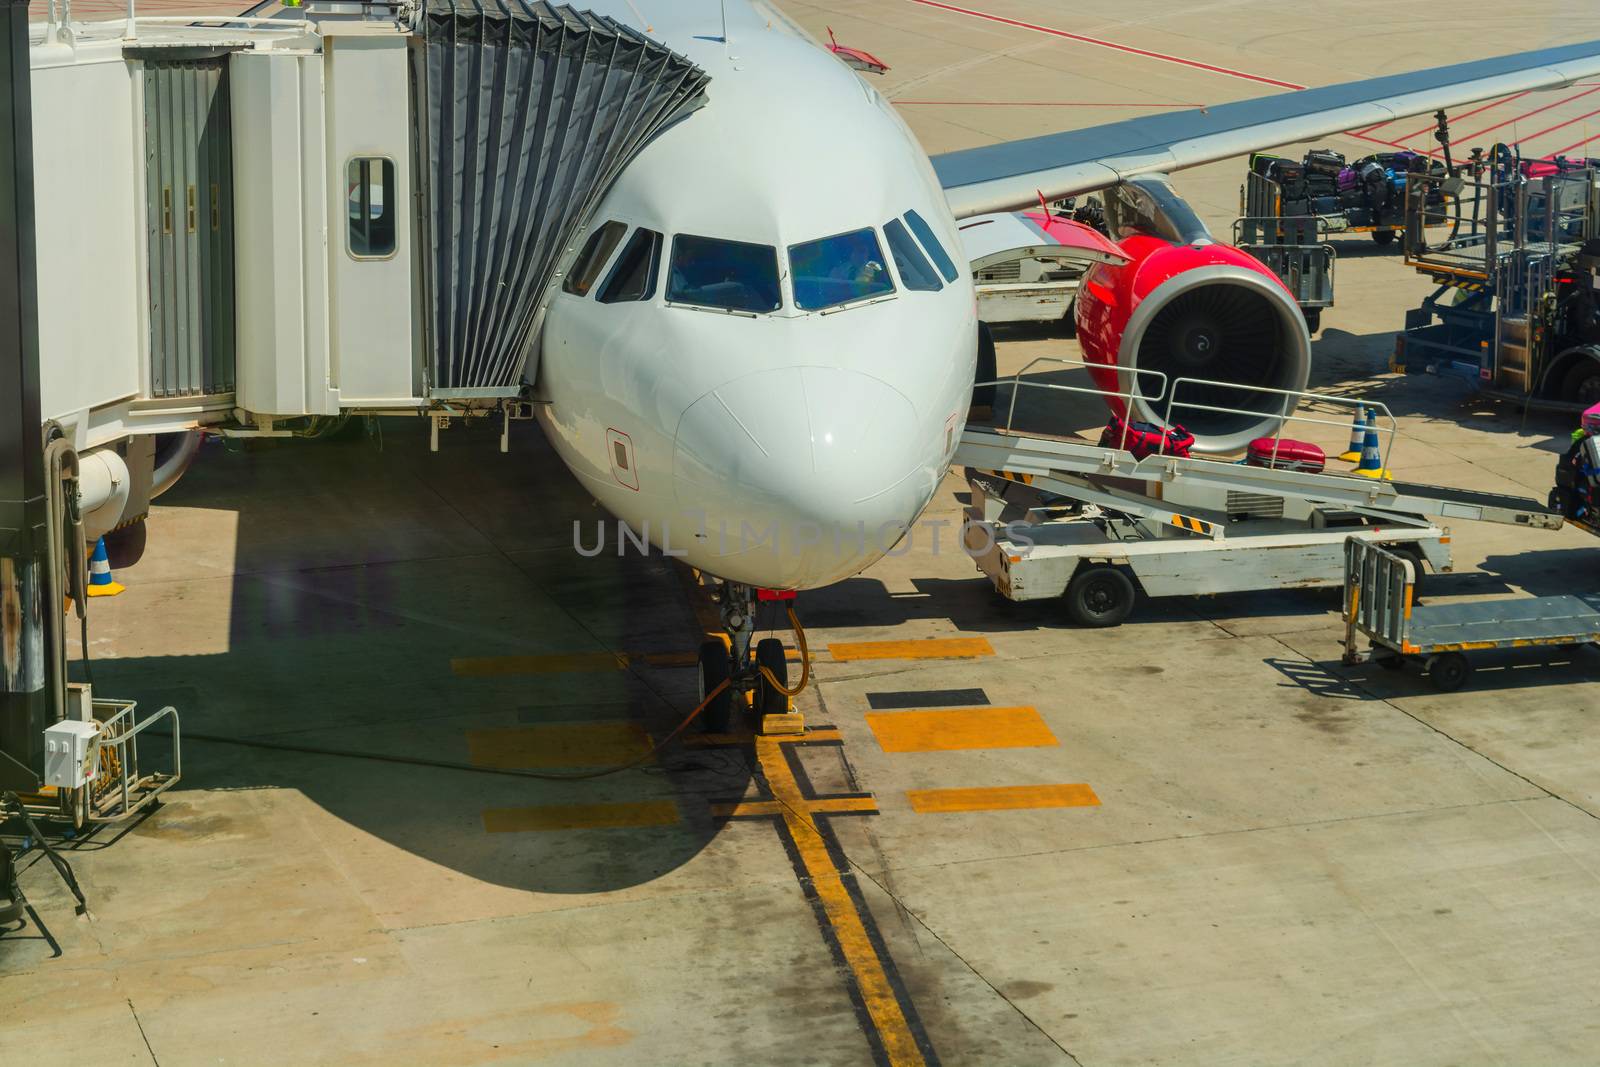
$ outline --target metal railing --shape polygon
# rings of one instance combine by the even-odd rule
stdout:
[[[115,709],[109,717],[99,720],[101,728],[97,741],[102,772],[111,769],[112,780],[100,779],[83,788],[80,808],[82,820],[89,823],[106,823],[120,820],[148,807],[163,793],[179,782],[182,774],[179,712],[169,705],[140,720],[136,715],[137,701],[95,701],[95,710]],[[139,736],[155,724],[170,720],[172,771],[145,773],[140,769]]]
[[[1378,413],[1388,420],[1387,428],[1376,426],[1372,427],[1379,435],[1388,434],[1388,444],[1380,446],[1380,468],[1387,471],[1389,454],[1397,431],[1397,421],[1387,407],[1380,402],[1301,390],[1286,390],[1193,378],[1180,378],[1173,381],[1163,420],[1169,425],[1173,424],[1173,409],[1177,409],[1256,418],[1269,417],[1279,421],[1273,435],[1272,461],[1276,462],[1281,446],[1285,424],[1291,422],[1309,425],[1333,426],[1348,430],[1352,423],[1297,413],[1304,403],[1325,403]],[[1223,388],[1254,394],[1266,394],[1283,398],[1276,413],[1256,408],[1238,408],[1177,399],[1179,392],[1184,385],[1209,389]]]
[[[1101,364],[1059,357],[1040,356],[1030,361],[1011,376],[993,381],[976,383],[975,387],[1010,385],[1012,389],[1004,432],[1013,433],[1017,399],[1021,386],[1089,395],[1103,400],[1109,396],[1129,402],[1126,409],[1131,416],[1131,404],[1136,400],[1143,400],[1147,403],[1160,400],[1166,393],[1168,378],[1163,372],[1135,368],[1132,372],[1135,377],[1135,392],[1108,391],[1095,386],[1074,386],[1054,383],[1023,381],[1022,376],[1030,369],[1042,363],[1049,363],[1080,369],[1120,374],[1120,368],[1111,368]],[[1139,387],[1138,380],[1142,375],[1157,378],[1160,386],[1154,397],[1150,397]],[[1125,450],[1131,417],[1123,417],[1123,429],[1118,442],[1119,449]]]
[[[1045,363],[1121,374],[1124,369],[1069,358],[1041,356],[1030,361],[1012,375],[974,386],[1012,386],[1004,432],[1015,433],[1016,402],[1021,386],[1124,400],[1125,412],[1117,447],[1124,452],[1133,418],[1133,402],[1142,400],[1151,411],[1162,399],[1166,400],[1160,427],[1164,431],[1177,425],[1172,417],[1176,409],[1259,419],[1264,417],[1276,420],[1271,458],[1276,463],[1281,449],[1287,423],[1335,427],[1348,432],[1352,422],[1301,413],[1302,407],[1328,404],[1353,410],[1357,414],[1369,411],[1377,414],[1385,422],[1372,425],[1380,440],[1380,467],[1385,471],[1398,429],[1397,420],[1383,402],[1301,390],[1287,390],[1184,377],[1170,381],[1163,372],[1134,368],[1129,372],[1136,376],[1136,389],[1131,392],[1103,390],[1095,386],[1077,386],[1023,380],[1023,375],[1033,367]],[[1184,388],[1223,389],[1252,394],[1267,394],[1280,398],[1277,412],[1179,399]],[[1154,397],[1137,387],[1137,376],[1152,376],[1160,381],[1160,388]],[[1165,432],[1153,455],[1164,456],[1168,453]]]
[[[1345,541],[1344,601],[1342,613],[1345,624],[1345,663],[1354,663],[1360,658],[1355,646],[1357,634],[1365,634],[1377,643],[1399,650],[1407,648],[1415,577],[1415,563],[1409,558],[1358,537],[1350,537]]]

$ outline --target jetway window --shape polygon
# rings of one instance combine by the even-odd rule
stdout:
[[[958,278],[958,272],[956,266],[938,240],[929,224],[914,210],[908,210],[905,216],[908,225],[931,257],[946,281],[953,282]]]
[[[358,157],[350,160],[347,170],[349,229],[348,251],[353,258],[386,258],[396,252],[395,166],[391,160],[380,157]]]
[[[893,292],[894,288],[874,230],[867,228],[788,247],[795,305],[804,310],[820,310]]]
[[[612,303],[649,300],[656,292],[659,257],[663,241],[662,234],[640,227],[633,234],[596,296],[600,303]]]
[[[759,313],[776,311],[781,305],[776,248],[770,246],[680,234],[674,238],[667,296],[668,301],[736,311]]]
[[[593,233],[583,247],[574,263],[563,285],[564,291],[581,297],[588,294],[603,267],[628,227],[624,223],[613,220],[605,223]]]
[[[884,224],[884,232],[903,284],[907,290],[928,291],[940,291],[943,286],[933,267],[899,220],[891,220]]]

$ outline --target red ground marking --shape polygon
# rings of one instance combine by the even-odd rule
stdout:
[[[1131,54],[1291,90],[1299,90],[1307,88],[1303,85],[1194,60],[1127,45],[948,4],[933,0],[909,0],[920,5],[965,15]]]
[[[1584,91],[1554,102],[1473,133],[1456,139],[1463,142],[1472,142],[1486,134],[1521,121],[1543,112],[1600,91],[1600,84]]]
[[[1195,103],[1110,102],[1082,101],[982,101],[903,99],[892,99],[895,105],[991,106],[1040,107],[1059,107],[1151,108],[1196,109],[1207,105]]]
[[[1551,158],[1557,156],[1563,155],[1575,148],[1581,147],[1588,144],[1593,141],[1600,138],[1600,132],[1550,153],[1546,158]]]

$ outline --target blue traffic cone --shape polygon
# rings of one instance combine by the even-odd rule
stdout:
[[[1382,459],[1377,426],[1377,413],[1375,409],[1368,409],[1368,417],[1358,466],[1354,473],[1366,477],[1377,479],[1389,479],[1393,476],[1382,467]]]
[[[90,597],[114,596],[123,592],[125,587],[114,580],[110,566],[107,552],[103,537],[97,540],[89,565],[89,586],[87,592]]]
[[[1344,462],[1359,463],[1364,442],[1364,432],[1363,409],[1358,407],[1353,414],[1350,440],[1346,451],[1340,454],[1338,458]]]

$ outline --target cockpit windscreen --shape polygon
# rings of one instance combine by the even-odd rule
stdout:
[[[761,313],[775,311],[782,305],[776,250],[771,246],[681,234],[674,237],[667,293],[667,301],[742,312]]]
[[[884,258],[873,229],[867,228],[790,246],[788,250],[796,306],[803,310],[820,310],[893,292],[894,284],[885,265]]]

